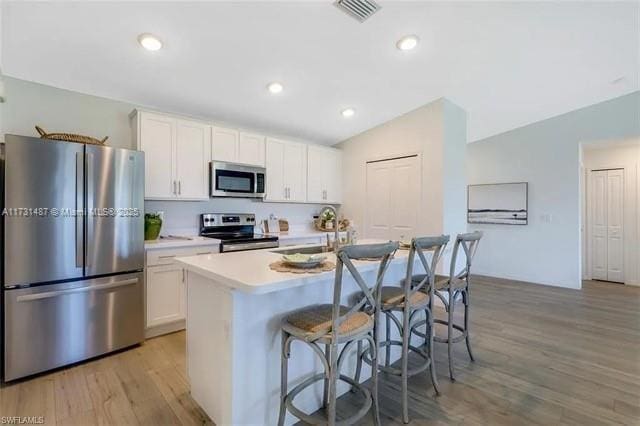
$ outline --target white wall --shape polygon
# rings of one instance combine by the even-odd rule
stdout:
[[[640,139],[632,140],[610,141],[606,143],[584,144],[583,165],[588,177],[591,170],[615,168],[624,168],[624,214],[623,228],[624,250],[624,271],[625,283],[630,284],[640,285],[640,236],[638,227],[640,223],[639,210],[640,166]],[[587,264],[583,266],[583,276],[590,277],[591,267],[591,254],[589,240],[590,231],[589,212],[583,220],[583,225],[586,230],[586,237],[583,241],[583,249],[587,255]],[[589,206],[590,186],[590,180],[587,178],[583,195]]]
[[[469,184],[529,181],[529,224],[525,226],[493,225],[469,225],[470,230],[482,230],[486,233],[477,252],[474,273],[572,288],[581,288],[581,272],[579,156],[581,142],[628,138],[640,135],[640,91],[510,131],[467,145],[467,168]],[[543,220],[550,217],[550,222]]]
[[[420,153],[422,173],[422,187],[420,219],[417,230],[417,236],[448,234],[453,235],[466,231],[466,175],[465,171],[466,139],[466,112],[446,99],[440,99],[435,101],[349,139],[335,146],[343,149],[343,213],[354,220],[354,224],[360,235],[365,237],[364,228],[366,206],[366,161],[398,157]],[[451,244],[441,265],[447,265]]]

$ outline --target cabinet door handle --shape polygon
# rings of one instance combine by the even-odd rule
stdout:
[[[174,179],[173,184],[173,191],[174,195],[177,195],[176,182]]]
[[[283,187],[283,198],[286,199],[287,197],[287,188],[285,187]]]
[[[178,194],[181,194],[181,181],[178,181]]]

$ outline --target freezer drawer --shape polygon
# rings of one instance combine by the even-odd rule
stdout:
[[[68,283],[5,291],[4,380],[9,381],[86,359],[139,343],[144,339],[143,272]]]

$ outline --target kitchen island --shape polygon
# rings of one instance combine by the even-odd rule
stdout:
[[[217,425],[272,425],[277,423],[280,389],[280,371],[281,355],[280,326],[283,316],[296,309],[318,303],[331,303],[333,295],[334,271],[317,274],[302,274],[275,272],[268,265],[282,257],[272,249],[177,258],[186,271],[187,293],[187,368],[192,396]],[[299,342],[293,342],[289,364],[289,387],[294,386],[311,375],[322,371],[321,363],[309,347]],[[322,381],[296,397],[296,406],[309,413],[321,408],[322,394]],[[384,283],[399,283],[406,273],[407,251],[398,250],[388,269]],[[353,262],[368,283],[374,283],[378,263],[371,261]],[[343,285],[344,305],[358,290],[357,283],[345,272]],[[346,362],[342,373],[353,376],[356,357],[354,351]],[[339,383],[338,391],[341,395],[348,389],[344,383]],[[363,368],[362,381],[371,376],[368,368]],[[293,416],[287,414],[287,425],[295,422]],[[327,253],[328,260],[336,262],[335,254]],[[396,360],[400,352],[393,351],[391,359]]]

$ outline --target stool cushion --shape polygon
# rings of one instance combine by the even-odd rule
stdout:
[[[333,304],[324,304],[322,305],[316,305],[301,309],[287,316],[284,320],[284,325],[288,332],[303,337],[307,335],[313,335],[326,329],[326,335],[331,332]],[[355,312],[345,319],[339,327],[338,333],[342,336],[355,335],[373,328],[373,318],[364,312]],[[350,308],[344,306],[340,306],[340,315],[346,315]]]
[[[398,307],[404,307],[404,291],[401,287],[383,286],[381,289],[381,300],[383,308],[391,306]],[[417,291],[410,296],[410,306],[418,306],[428,304],[428,296],[425,292]]]

